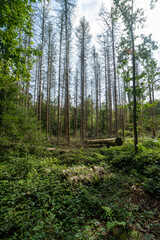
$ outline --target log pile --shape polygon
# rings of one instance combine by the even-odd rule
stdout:
[[[120,146],[124,143],[123,142],[121,138],[108,138],[106,139],[98,139],[88,140],[84,140],[84,142],[87,146],[88,147],[97,147],[108,146],[106,147],[115,146]]]

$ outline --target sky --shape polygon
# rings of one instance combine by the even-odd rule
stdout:
[[[85,16],[87,20],[90,24],[91,33],[93,37],[94,39],[96,35],[98,33],[99,33],[101,28],[97,20],[99,18],[98,16],[100,8],[102,4],[103,3],[107,8],[109,10],[111,6],[111,0],[78,0],[77,11],[75,25],[78,25],[79,21],[79,19],[83,16]],[[149,9],[150,4],[150,0],[135,0],[135,4],[140,8],[144,8],[145,15],[147,18],[147,20],[145,24],[145,28],[140,32],[145,34],[146,35],[150,35],[148,34],[152,33],[152,39],[156,41],[160,44],[160,17],[160,1],[158,1],[154,9],[152,10]],[[159,57],[160,55],[160,50],[159,52]]]
[[[75,22],[75,26],[79,26],[79,21],[81,17],[85,16],[86,20],[89,22],[90,26],[90,32],[92,35],[92,44],[97,45],[96,38],[97,34],[99,34],[102,30],[100,24],[97,20],[99,19],[99,13],[102,3],[106,6],[108,11],[110,10],[111,6],[112,0],[77,0],[78,4],[77,5],[76,18]],[[152,40],[156,41],[159,47],[159,48],[155,53],[154,51],[154,56],[157,60],[159,67],[160,65],[160,0],[157,2],[155,8],[152,10],[150,10],[150,1],[152,0],[135,0],[135,3],[138,8],[142,8],[144,11],[144,16],[146,17],[146,21],[143,29],[138,30],[139,34],[143,34],[147,36],[152,33]],[[156,93],[156,97],[159,98],[159,93]]]

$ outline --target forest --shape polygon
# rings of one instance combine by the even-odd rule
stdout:
[[[155,41],[151,33],[147,35],[143,30],[147,24],[146,10],[138,6],[138,1],[132,0],[115,0],[103,1],[97,16],[98,33],[95,26],[90,26],[89,15],[79,17],[80,5],[80,0],[0,0],[0,239],[7,240],[73,240],[159,240],[160,230],[160,82],[159,42]],[[149,7],[149,12],[153,12],[158,6],[159,0],[147,0]],[[96,1],[87,1],[91,3]]]

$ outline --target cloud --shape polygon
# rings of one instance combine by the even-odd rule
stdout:
[[[91,17],[93,18],[94,15],[96,15],[98,10],[99,10],[101,2],[103,1],[99,0],[79,0],[79,5],[81,13],[85,15],[87,18],[88,14],[90,18]]]
[[[77,9],[78,7],[78,12],[75,25],[77,26],[79,23],[80,17],[81,19],[84,15],[86,19],[89,22],[90,26],[90,30],[91,34],[95,36],[99,27],[99,25],[97,21],[98,16],[101,5],[103,1],[104,0],[79,0],[78,2]]]
[[[84,16],[89,23],[90,25],[90,31],[94,39],[95,36],[96,38],[96,34],[103,30],[102,29],[97,21],[98,17],[98,16],[102,2],[106,6],[108,10],[110,9],[112,1],[110,0],[78,0],[77,3],[77,15],[75,23],[75,27],[79,25],[79,20]],[[143,31],[141,30],[140,29],[141,33],[147,34],[152,33],[153,35],[153,39],[159,41],[160,37],[160,31],[157,30],[157,24],[159,17],[160,2],[158,2],[154,10],[150,11],[149,8],[150,0],[136,0],[135,2],[137,7],[142,7],[145,11],[145,16],[147,13],[148,17],[145,25],[146,27]],[[95,38],[93,41],[95,42]]]

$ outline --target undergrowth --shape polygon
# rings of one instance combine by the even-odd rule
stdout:
[[[57,151],[52,153],[46,152],[43,157],[39,157],[39,153],[32,155],[28,151],[24,154],[13,150],[6,154],[0,164],[0,234],[0,238],[5,240],[14,239],[34,240],[43,239],[68,240],[72,239],[85,240],[99,239],[140,240],[159,239],[158,237],[160,232],[158,219],[159,209],[155,204],[159,197],[160,185],[160,168],[159,164],[160,154],[160,142],[153,140],[147,139],[139,145],[139,154],[135,156],[132,143],[127,143],[120,147],[103,148],[96,150],[73,150],[69,152],[61,154]],[[73,182],[65,172],[70,171],[72,168],[72,174],[77,176],[77,180]],[[103,169],[103,173],[99,175],[92,168],[99,165]],[[144,196],[143,205],[139,199],[140,195],[138,191]],[[79,173],[78,167],[82,166]],[[137,202],[133,204],[135,197]],[[83,175],[87,176],[82,179]],[[152,207],[148,204],[152,203]]]

